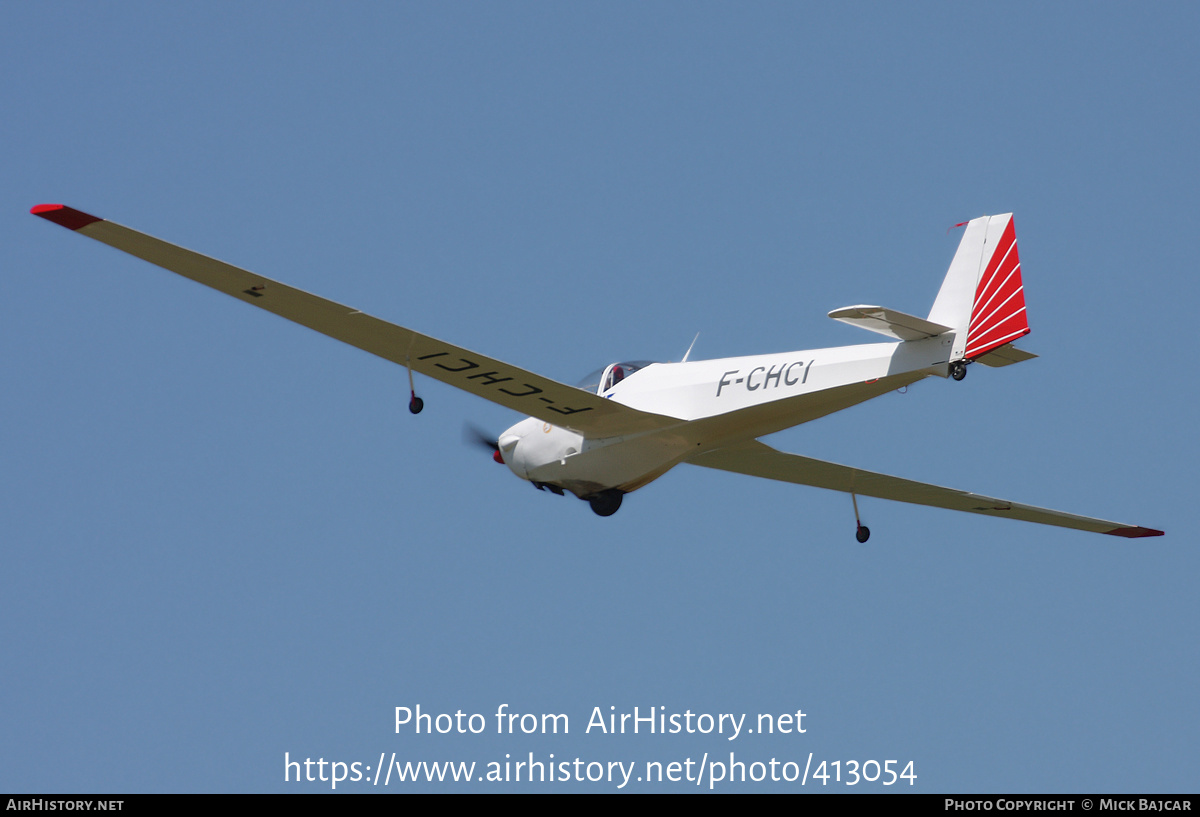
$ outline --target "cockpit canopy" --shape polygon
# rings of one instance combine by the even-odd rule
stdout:
[[[623,380],[639,370],[655,363],[655,361],[640,360],[614,363],[593,372],[576,384],[580,388],[591,393],[602,395]]]

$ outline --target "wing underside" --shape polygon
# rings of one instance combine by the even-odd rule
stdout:
[[[778,451],[758,441],[752,441],[700,454],[688,460],[692,464],[726,471],[878,498],[1018,520],[1131,538],[1163,535],[1162,531],[1035,507],[964,491],[914,481]]]
[[[262,309],[428,376],[519,412],[589,436],[610,436],[662,429],[680,423],[677,419],[634,409],[392,323],[111,222],[62,205],[39,205],[31,211],[36,215]]]

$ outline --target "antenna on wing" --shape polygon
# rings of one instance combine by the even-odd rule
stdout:
[[[695,343],[698,338],[700,333],[698,331],[687,351],[680,362],[687,362],[689,356]]]

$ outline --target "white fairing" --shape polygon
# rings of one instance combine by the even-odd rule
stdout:
[[[591,439],[535,418],[527,418],[501,434],[498,443],[503,460],[517,476],[535,483],[560,487],[584,497],[615,486],[629,491],[645,483],[647,474],[659,475],[689,451],[687,446],[669,438],[648,434]],[[622,445],[633,440],[639,441],[637,445]]]
[[[550,465],[562,463],[582,450],[584,438],[580,435],[533,418],[527,418],[500,434],[498,442],[504,462],[515,474],[523,479],[555,483],[553,479],[538,479],[539,472]]]

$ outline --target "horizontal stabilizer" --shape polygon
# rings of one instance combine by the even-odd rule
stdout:
[[[829,317],[844,323],[860,327],[901,341],[919,340],[937,336],[951,330],[951,328],[931,321],[879,306],[857,305],[834,310],[828,313]]]
[[[1161,536],[1163,531],[1030,506],[959,490],[914,481],[778,451],[758,441],[751,441],[701,454],[689,460],[692,464],[759,477],[891,500],[1031,522],[1130,538]]]
[[[1036,358],[1037,355],[1018,348],[1009,343],[992,350],[974,360],[978,362],[991,367],[1002,367]]]

